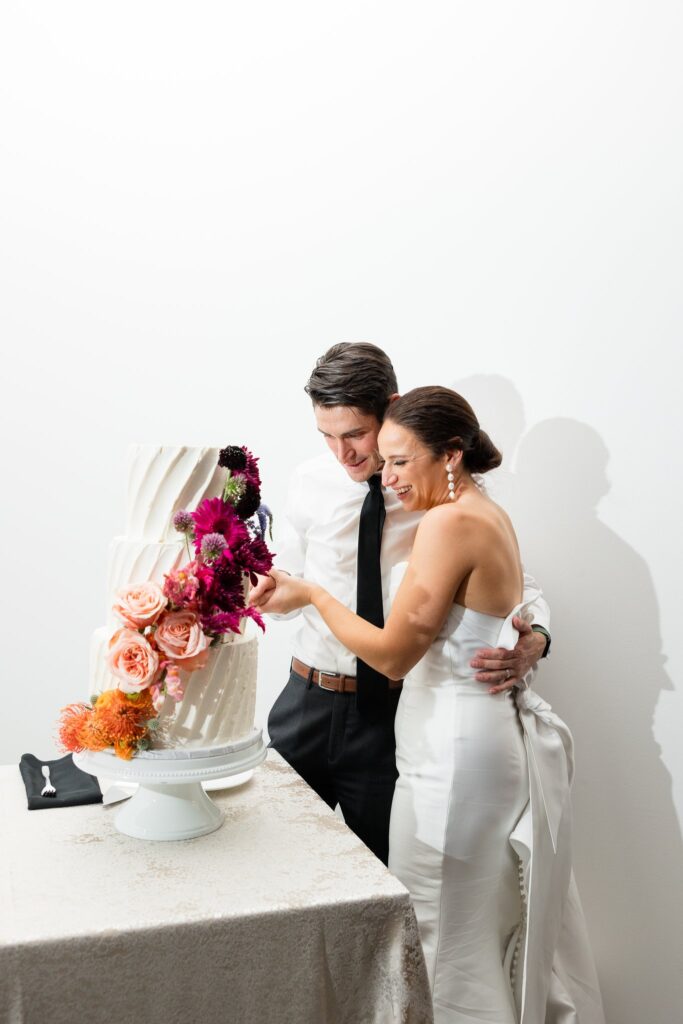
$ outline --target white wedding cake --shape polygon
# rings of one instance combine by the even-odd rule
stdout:
[[[111,639],[122,626],[112,610],[119,596],[128,586],[150,581],[163,587],[167,576],[196,558],[190,541],[177,532],[172,519],[180,510],[197,508],[205,499],[221,498],[230,472],[218,464],[220,449],[205,447],[160,447],[139,444],[129,450],[127,468],[126,533],[111,542],[107,576],[108,624],[94,632],[91,645],[90,666],[91,693],[96,695],[121,686],[110,665]],[[183,694],[179,700],[162,693],[156,705],[158,717],[145,757],[156,751],[177,752],[177,757],[186,752],[219,748],[249,736],[254,728],[257,664],[257,641],[254,625],[244,618],[240,621],[240,632],[225,632],[206,650],[205,665],[192,671],[181,670]]]

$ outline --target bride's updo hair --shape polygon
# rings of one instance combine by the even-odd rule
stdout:
[[[471,473],[485,473],[499,466],[502,460],[502,455],[479,425],[476,415],[469,404],[462,396],[447,388],[438,386],[430,386],[413,389],[390,404],[385,414],[385,421],[389,420],[413,432],[436,458],[452,450],[462,450],[464,467]]]

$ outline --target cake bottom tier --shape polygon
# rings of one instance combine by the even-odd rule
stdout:
[[[151,744],[153,749],[195,748],[204,749],[220,746],[249,735],[254,725],[258,643],[256,635],[248,636],[237,636],[230,642],[213,649],[207,666],[199,671],[181,674],[185,683],[185,693],[180,703],[167,696],[159,716],[159,724]]]
[[[177,703],[167,695],[160,714],[158,729],[152,743],[153,749],[202,748],[219,747],[248,736],[254,726],[257,669],[258,637],[253,635],[235,635],[231,642],[212,649],[208,664],[204,669],[190,673],[180,672],[185,685],[184,697]],[[87,697],[118,687],[118,680],[110,673],[105,657],[111,630],[103,627],[94,632],[91,650],[90,688]]]

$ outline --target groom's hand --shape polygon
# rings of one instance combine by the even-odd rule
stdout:
[[[546,639],[544,635],[532,631],[531,626],[522,619],[515,616],[513,623],[519,634],[518,642],[513,650],[499,648],[478,650],[469,665],[479,670],[475,676],[475,680],[489,685],[489,692],[495,694],[511,689],[520,683],[528,672],[535,667],[545,648]]]

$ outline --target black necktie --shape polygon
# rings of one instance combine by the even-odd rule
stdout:
[[[361,509],[359,525],[357,569],[357,614],[378,627],[384,626],[380,556],[382,530],[385,518],[385,510],[380,475],[374,475],[368,479],[369,489]],[[388,688],[387,678],[358,658],[357,663],[357,691],[356,700],[358,710],[364,713],[378,712],[386,703]]]

